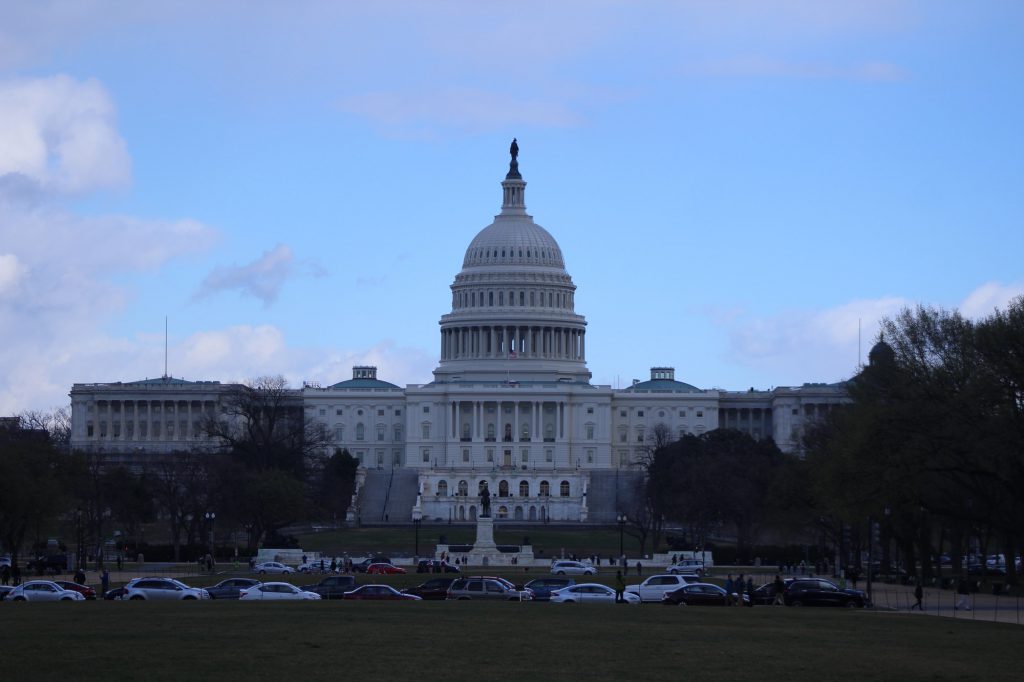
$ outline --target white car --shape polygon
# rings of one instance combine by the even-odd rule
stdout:
[[[130,600],[170,601],[177,600],[201,600],[210,599],[210,595],[205,589],[192,587],[172,578],[161,577],[159,578],[137,578],[130,581],[126,584],[124,593],[119,599]]]
[[[596,575],[597,571],[595,567],[575,561],[555,561],[551,567],[550,572],[555,575]]]
[[[239,599],[246,601],[269,600],[320,600],[321,596],[316,593],[303,590],[289,583],[279,582],[267,582],[239,590]]]
[[[616,595],[615,590],[603,584],[591,583],[585,583],[570,586],[550,592],[550,601],[556,603],[616,603]],[[640,599],[638,595],[626,592],[623,596],[627,604],[640,604]]]
[[[263,562],[265,563],[256,564],[253,568],[253,573],[266,574],[277,574],[279,575],[295,573],[295,569],[291,567],[278,562]]]
[[[705,573],[705,566],[703,561],[696,559],[684,559],[668,567],[667,572],[671,574],[678,574],[695,575],[699,577],[703,577]]]
[[[642,602],[661,602],[665,594],[688,584],[700,582],[700,578],[692,574],[662,574],[651,576],[638,585],[628,585],[625,592],[637,595]]]
[[[5,601],[85,601],[84,595],[74,591],[64,589],[52,581],[38,580],[32,580],[24,583],[16,587],[5,596]]]

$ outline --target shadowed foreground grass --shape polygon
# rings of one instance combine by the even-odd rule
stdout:
[[[2,604],[0,614],[5,640],[3,663],[4,679],[119,680],[184,679],[256,679],[487,680],[559,679],[614,680],[679,680],[693,676],[710,680],[835,679],[1019,679],[1021,629],[1017,626],[848,610],[763,608],[745,609],[601,606],[467,602],[366,603],[365,602],[245,603],[234,602]]]

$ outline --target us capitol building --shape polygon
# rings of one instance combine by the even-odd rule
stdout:
[[[586,361],[587,320],[574,308],[575,287],[556,239],[526,212],[525,183],[518,169],[518,147],[513,140],[511,166],[502,184],[502,211],[471,240],[452,286],[451,310],[440,318],[440,359],[432,383],[401,387],[378,378],[376,367],[354,366],[352,378],[327,387],[307,384],[293,394],[309,418],[324,424],[338,448],[345,448],[361,462],[350,518],[364,522],[408,522],[413,518],[458,522],[476,519],[479,489],[487,482],[493,514],[497,520],[610,522],[633,501],[643,474],[639,464],[649,453],[655,431],[674,437],[721,428],[740,429],[759,439],[771,437],[783,451],[796,452],[804,423],[847,399],[842,384],[814,384],[763,391],[704,390],[678,380],[672,367],[652,367],[650,378],[622,389],[592,384]],[[72,448],[101,453],[107,461],[137,465],[174,450],[211,450],[215,445],[199,429],[203,416],[218,414],[220,401],[232,384],[167,378],[72,386]]]

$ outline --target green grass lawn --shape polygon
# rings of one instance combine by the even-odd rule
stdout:
[[[582,556],[597,554],[603,557],[619,555],[619,532],[617,528],[597,528],[585,527],[571,530],[541,526],[516,526],[512,524],[498,523],[495,527],[495,541],[499,544],[519,545],[528,536],[536,554],[542,551],[545,557],[560,556],[564,548],[566,554],[575,553]],[[354,555],[362,553],[413,553],[415,542],[414,527],[373,527],[349,528],[298,535],[300,546],[305,550]],[[446,536],[449,544],[471,544],[475,541],[476,526],[459,525],[423,524],[419,533],[421,555],[431,554],[442,535]],[[624,549],[628,556],[638,556],[639,544],[635,538],[624,535]],[[649,541],[644,551],[649,555],[652,551]]]
[[[4,637],[3,672],[8,680],[311,679],[520,681],[526,679],[604,681],[705,679],[730,680],[1019,679],[1019,626],[849,610],[761,608],[745,609],[602,606],[467,602],[365,603],[342,602],[248,603],[214,601],[169,603],[98,602],[66,604],[3,604],[0,608]]]

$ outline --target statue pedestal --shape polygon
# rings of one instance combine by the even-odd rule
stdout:
[[[477,519],[477,533],[473,551],[475,553],[497,553],[496,545],[493,538],[493,517],[482,517]]]

